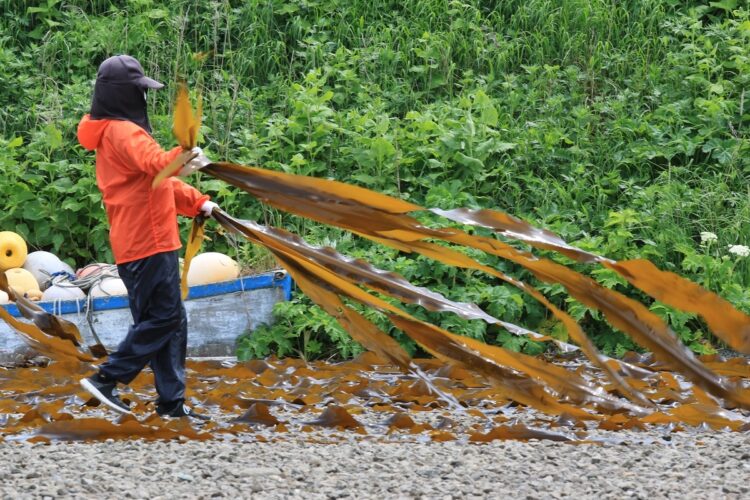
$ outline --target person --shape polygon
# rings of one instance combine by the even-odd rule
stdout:
[[[84,149],[96,151],[96,180],[102,194],[110,229],[109,237],[118,272],[126,287],[133,320],[125,338],[94,375],[80,380],[81,386],[102,403],[119,412],[130,413],[130,408],[117,396],[117,383],[128,385],[148,365],[152,368],[158,397],[156,413],[168,417],[200,416],[185,404],[185,368],[187,337],[187,322],[185,309],[181,299],[179,267],[177,250],[181,247],[176,215],[194,217],[201,213],[207,217],[218,206],[207,196],[175,177],[169,177],[156,188],[151,188],[154,177],[174,160],[183,166],[179,173],[190,173],[210,163],[199,148],[184,151],[180,146],[165,152],[152,136],[146,105],[148,91],[163,88],[163,84],[145,76],[141,64],[129,55],[118,55],[105,60],[98,69],[90,112],[80,120],[77,138]]]

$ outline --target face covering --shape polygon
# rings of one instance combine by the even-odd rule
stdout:
[[[130,121],[138,125],[151,135],[152,131],[148,116],[146,104],[146,91],[135,83],[116,83],[97,80],[94,89],[90,114],[92,119],[114,119]]]

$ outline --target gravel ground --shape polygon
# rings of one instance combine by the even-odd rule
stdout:
[[[282,424],[262,426],[234,421],[244,410],[221,409],[214,394],[213,406],[198,408],[214,416],[213,423],[193,425],[214,438],[208,441],[188,441],[183,434],[178,440],[149,442],[133,439],[161,426],[174,430],[184,422],[149,420],[147,407],[140,408],[136,421],[119,421],[108,409],[83,406],[83,400],[65,394],[67,415],[51,403],[27,401],[25,411],[6,413],[0,450],[0,498],[209,498],[232,497],[273,499],[282,498],[499,498],[509,494],[519,498],[750,498],[750,432],[713,431],[706,425],[649,424],[646,430],[606,430],[596,421],[583,422],[546,415],[516,404],[476,404],[460,411],[443,406],[418,410],[411,402],[373,405],[371,399],[379,397],[357,392],[338,399],[332,398],[304,405],[269,400],[267,411]],[[499,426],[522,425],[589,442],[572,444],[553,441],[494,441],[488,444],[470,443],[469,439]],[[80,439],[87,435],[61,432],[66,425],[78,431],[102,430],[102,421],[108,431],[88,438],[105,439],[120,427],[129,429],[121,441],[30,443],[25,438]],[[331,427],[343,423],[323,423],[325,414],[339,404],[352,412],[344,417],[357,421],[346,429]],[[388,423],[400,411],[413,418],[412,427],[398,428]],[[308,394],[319,394],[317,378],[305,385],[305,373],[295,383]],[[747,412],[721,413],[734,419],[748,420]],[[286,380],[264,380],[275,387]],[[332,385],[324,395],[339,394]],[[380,380],[371,374],[365,380]],[[234,384],[231,393],[241,391]],[[452,441],[439,442],[447,435]]]
[[[303,441],[247,442],[112,441],[97,443],[0,443],[0,490],[3,498],[79,497],[172,498],[251,497],[262,498],[495,498],[506,493],[518,498],[574,497],[579,498],[747,498],[750,494],[750,435],[746,433],[676,433],[668,443],[659,435],[619,433],[634,438],[630,443],[598,445],[574,445],[543,441],[498,441],[485,445],[458,443],[384,443],[356,441],[314,445]]]

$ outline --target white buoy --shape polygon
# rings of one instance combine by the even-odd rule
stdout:
[[[0,291],[0,304],[6,304],[10,303],[9,297],[7,293],[1,290]]]
[[[92,287],[90,292],[89,292],[92,297],[105,297],[112,296],[127,295],[127,289],[122,279],[109,277],[110,278],[105,278]]]
[[[31,273],[39,284],[40,290],[44,290],[50,285],[51,275],[58,272],[66,272],[73,276],[73,269],[52,253],[44,251],[36,251],[28,254],[22,268]]]
[[[80,288],[73,286],[61,286],[60,284],[51,286],[45,290],[42,296],[42,301],[72,300],[85,299],[85,293]]]
[[[65,271],[67,273],[72,276],[75,276],[75,271],[72,266],[61,260],[62,266],[62,267],[61,271]]]
[[[224,254],[216,252],[207,252],[195,256],[190,263],[187,280],[189,286],[204,285],[237,279],[240,274],[240,268],[237,262],[228,256]]]

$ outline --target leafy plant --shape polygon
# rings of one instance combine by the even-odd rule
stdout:
[[[742,2],[685,2],[650,0],[636,2],[517,0],[501,2],[430,0],[414,2],[315,0],[261,1],[49,0],[32,5],[5,0],[0,11],[0,161],[5,176],[0,188],[0,229],[18,230],[34,248],[56,251],[72,265],[110,259],[106,221],[94,175],[93,156],[76,145],[75,125],[88,108],[97,65],[113,53],[131,53],[142,61],[147,73],[169,84],[167,89],[148,96],[155,137],[166,147],[173,145],[170,127],[173,84],[179,76],[202,88],[205,103],[202,145],[210,157],[357,184],[430,207],[483,207],[503,210],[547,228],[583,248],[618,259],[647,258],[662,268],[683,274],[750,312],[748,259],[728,251],[730,245],[747,245],[750,238],[749,155],[750,12]],[[408,256],[268,208],[220,182],[205,177],[192,180],[233,215],[287,228],[314,243],[330,245],[460,301],[474,302],[501,319],[565,339],[565,330],[534,300],[489,279]],[[313,357],[352,356],[360,350],[337,324],[298,293],[293,301],[277,306],[278,322],[242,338],[237,351],[243,357],[273,354]],[[638,347],[591,310],[498,258],[484,262],[539,287],[555,304],[573,315],[606,354],[620,354]],[[699,319],[680,315],[659,303],[648,303],[696,353],[719,347]],[[439,315],[429,318],[454,331],[531,353],[543,348],[490,326]],[[213,233],[211,247],[239,257],[246,269],[259,270],[273,265],[267,253]],[[576,264],[603,285],[645,300],[608,271]],[[381,317],[361,311],[414,352],[419,352]],[[709,246],[700,238],[705,231],[717,235]],[[432,314],[410,305],[412,315]]]

